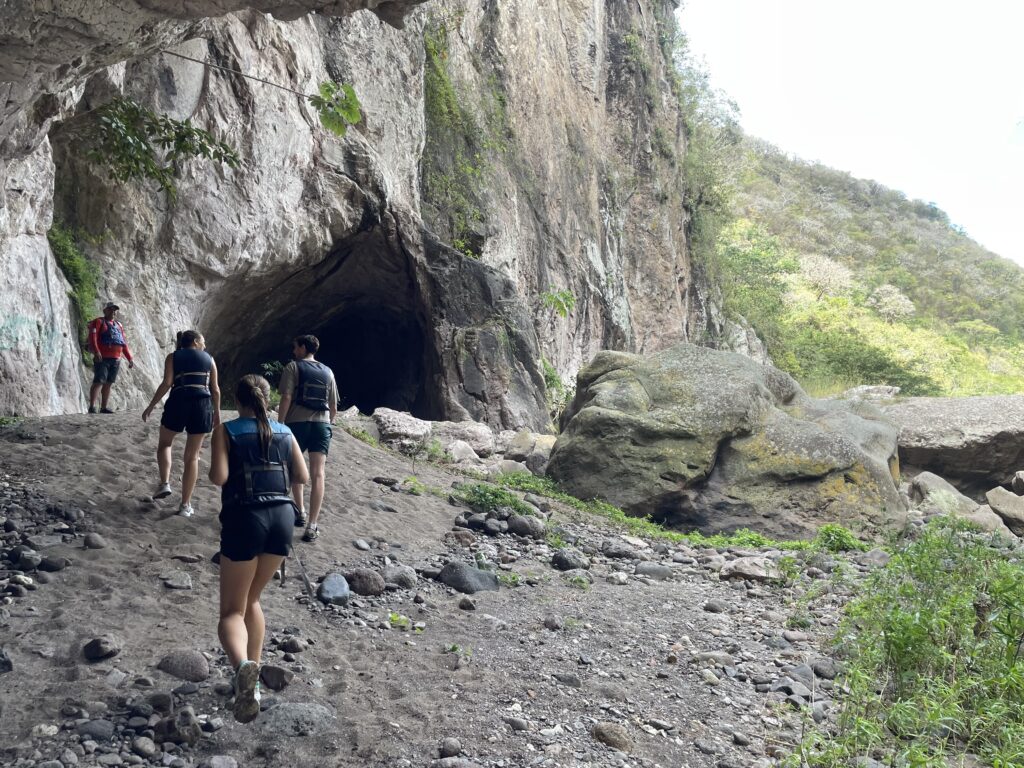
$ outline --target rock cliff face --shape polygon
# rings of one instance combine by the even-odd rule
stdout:
[[[316,333],[349,401],[367,411],[382,404],[429,418],[475,418],[503,428],[546,424],[544,367],[568,377],[602,347],[647,352],[704,333],[708,325],[702,288],[688,260],[681,192],[684,135],[665,69],[672,3],[657,1],[636,4],[490,0],[484,3],[432,2],[406,16],[403,30],[394,26],[415,3],[321,3],[274,5],[274,15],[236,10],[240,3],[140,3],[129,14],[104,3],[68,5],[37,17],[24,8],[0,47],[0,92],[8,95],[0,123],[0,175],[6,177],[0,217],[0,263],[10,286],[0,290],[0,413],[48,413],[82,410],[87,382],[63,281],[44,237],[53,216],[84,235],[83,248],[100,270],[100,299],[117,299],[139,366],[118,388],[118,405],[140,405],[154,389],[176,330],[196,326],[204,332],[227,381],[287,354],[289,337],[300,332]],[[112,182],[83,156],[94,110],[120,92],[180,120],[187,117],[235,145],[244,162],[237,170],[192,161],[181,168],[176,200],[150,185]],[[156,51],[164,48],[309,93],[326,78],[353,83],[364,107],[364,120],[342,140],[325,133],[308,104],[292,93]]]

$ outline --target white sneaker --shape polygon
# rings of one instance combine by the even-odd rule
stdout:
[[[171,488],[169,483],[161,483],[156,491],[153,495],[153,499],[161,499],[165,498],[171,494]]]
[[[188,518],[194,515],[195,511],[190,503],[184,503],[179,506],[177,515]]]

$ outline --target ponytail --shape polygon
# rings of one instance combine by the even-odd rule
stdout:
[[[200,340],[203,336],[197,331],[193,330],[177,331],[176,340],[176,349],[180,350],[193,347],[196,342]]]
[[[270,385],[264,377],[253,374],[242,377],[236,389],[236,400],[238,404],[254,412],[260,439],[261,452],[265,460],[268,456],[273,434],[269,419],[269,407]]]

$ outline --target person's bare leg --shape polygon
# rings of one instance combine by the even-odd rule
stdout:
[[[159,431],[157,454],[158,467],[161,483],[169,483],[171,470],[173,442],[176,434],[162,425],[161,424]]]
[[[265,620],[259,600],[262,591],[278,569],[284,558],[278,555],[262,554],[257,557],[256,572],[249,589],[244,620],[247,633],[247,658],[258,663],[260,662],[265,632]]]
[[[218,636],[234,670],[247,658],[248,634],[246,623],[246,615],[248,604],[248,596],[257,570],[258,558],[247,561],[233,561],[222,554],[220,560],[220,617],[218,625]]]
[[[309,458],[310,492],[309,525],[316,527],[321,510],[325,489],[325,468],[326,454],[322,452],[309,452]]]
[[[184,456],[184,464],[182,486],[182,505],[189,505],[197,480],[200,455],[206,435],[202,434],[187,435]]]
[[[110,382],[106,382],[101,385],[101,408],[106,409],[108,408],[109,397],[112,386]]]
[[[89,403],[90,408],[95,408],[96,400],[98,395],[99,395],[102,384],[98,382],[94,382],[91,386],[90,390]]]
[[[304,483],[291,483],[291,489],[292,495],[297,511],[300,516],[305,514],[304,511],[304,502],[303,497],[304,487]]]

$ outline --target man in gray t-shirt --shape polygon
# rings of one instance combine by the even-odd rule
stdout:
[[[292,431],[301,449],[309,452],[310,497],[308,526],[304,508],[303,483],[292,483],[292,493],[297,508],[296,527],[307,526],[302,541],[313,542],[319,535],[318,523],[324,494],[324,469],[332,435],[332,425],[337,413],[338,392],[334,375],[330,368],[315,360],[315,355],[319,348],[319,341],[314,335],[302,335],[293,340],[293,360],[283,370],[280,381],[281,400],[278,412],[280,421]]]

